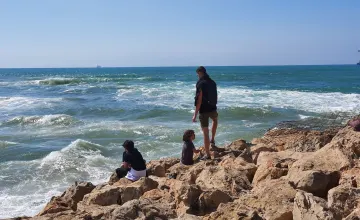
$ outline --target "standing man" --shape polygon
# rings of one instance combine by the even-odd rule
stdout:
[[[199,66],[196,71],[199,79],[196,85],[195,107],[195,112],[192,119],[193,122],[196,122],[197,115],[199,112],[199,118],[204,137],[204,143],[206,154],[202,159],[206,160],[211,158],[210,155],[210,143],[212,148],[215,148],[215,136],[218,123],[217,102],[217,85],[210,77],[207,73],[205,67]],[[209,140],[209,117],[212,121],[212,133],[211,140]]]

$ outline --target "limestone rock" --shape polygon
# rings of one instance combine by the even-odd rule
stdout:
[[[249,150],[252,158],[252,160],[256,165],[259,156],[261,152],[276,152],[278,151],[274,145],[269,146],[262,143],[260,143],[253,146],[251,146]]]
[[[204,169],[198,176],[195,182],[198,185],[204,190],[209,189],[218,189],[225,192],[229,192],[235,195],[239,193],[244,190],[248,190],[251,189],[251,184],[246,175],[246,172],[234,169],[230,169],[224,168],[220,166],[209,166]]]
[[[278,178],[280,179],[269,180],[261,183],[253,189],[251,194],[244,195],[239,198],[236,202],[247,206],[255,210],[260,210],[264,213],[263,218],[270,220],[292,220],[292,216],[293,204],[296,192],[286,179],[282,178]]]
[[[334,218],[333,214],[328,208],[325,200],[321,198],[313,196],[311,193],[307,193],[302,191],[300,191],[296,193],[294,204],[293,217],[294,220],[305,220],[309,219],[314,220],[333,220]]]
[[[222,158],[222,160],[219,164],[219,166],[221,166],[225,168],[226,169],[236,169],[239,171],[243,171],[246,175],[250,182],[252,181],[254,176],[257,169],[257,167],[255,164],[247,162],[245,159],[239,156],[240,157],[234,157],[236,156],[230,154]]]
[[[311,193],[316,196],[324,198],[326,198],[327,192],[332,188],[337,186],[340,178],[340,173],[338,172],[329,172],[329,173],[321,171],[307,170],[309,171],[304,171],[300,172],[297,176],[293,175],[289,179],[290,182],[298,189]]]
[[[174,165],[180,162],[180,159],[176,158],[165,158],[167,159],[156,160],[150,161],[147,165],[147,169],[148,175],[152,175],[160,177],[165,177],[167,172],[168,172],[168,169]]]
[[[204,192],[200,195],[199,200],[199,209],[203,211],[204,212],[217,210],[215,209],[222,203],[227,203],[232,201],[232,198],[227,194],[219,190],[213,190],[215,191],[210,191]]]
[[[360,206],[360,189],[351,187],[343,186],[339,186],[332,189],[328,192],[328,206],[333,210],[335,214],[337,219],[345,218],[347,216],[356,208]]]
[[[84,205],[95,205],[106,206],[116,204],[121,204],[121,199],[120,197],[122,190],[121,186],[114,186],[108,185],[101,188],[102,189],[95,190],[91,193],[86,195],[83,200]]]
[[[228,149],[236,151],[241,151],[245,150],[248,146],[248,145],[245,140],[241,139],[239,139],[234,141],[225,148]]]
[[[287,151],[282,151],[280,152],[261,152],[258,158],[257,165],[258,163],[258,168],[254,176],[253,182],[252,182],[254,186],[258,185],[262,181],[273,179],[277,179],[283,176],[287,175],[289,167],[297,160],[312,153],[306,153]]]
[[[280,150],[289,150],[299,152],[314,152],[320,149],[330,142],[339,130],[335,128],[324,131],[316,131],[300,129],[290,129],[284,128],[286,129],[273,129],[267,132],[261,139],[257,139],[253,142],[258,143],[256,144],[262,143],[269,146],[276,146]]]
[[[288,178],[294,180],[299,176],[302,171],[315,170],[326,172],[335,172],[347,169],[352,167],[353,162],[349,154],[343,149],[341,145],[330,143],[329,144],[317,151],[303,158],[298,160],[294,163],[292,165],[288,173]]]
[[[360,187],[360,167],[358,166],[351,169],[341,172],[341,177],[339,183],[339,185],[345,185],[349,187],[356,187],[354,188]]]
[[[360,208],[358,208],[356,209],[345,218],[342,220],[360,220]]]
[[[234,202],[231,202],[227,203],[223,203],[219,205],[216,211],[211,213],[210,215],[203,218],[203,220],[219,220],[217,219],[226,220],[232,220],[236,219],[243,220],[265,220],[264,218],[260,217],[257,211],[256,210],[249,207],[240,203]]]
[[[111,212],[106,214],[103,219],[115,220],[116,219],[122,220],[145,219],[167,219],[176,218],[176,214],[174,210],[171,209],[165,204],[152,203],[152,201],[147,199],[142,200],[132,200],[125,203],[122,206],[118,207]]]
[[[79,182],[81,183],[76,183],[67,189],[61,196],[57,197],[53,197],[51,200],[45,207],[38,215],[43,215],[49,213],[55,213],[71,209],[72,210],[76,210],[77,208],[77,203],[82,200],[84,196],[92,191],[95,187],[91,182]]]
[[[142,178],[129,185],[125,186],[127,187],[122,188],[121,197],[121,203],[125,203],[126,202],[134,199],[138,199],[146,192],[153,189],[156,189],[158,185],[158,183],[150,178],[144,177],[142,177]]]
[[[355,131],[349,126],[348,126],[340,130],[339,130],[339,131],[333,139],[332,142],[340,144],[341,146],[349,151],[357,158],[359,158],[360,156],[360,132],[356,131]]]

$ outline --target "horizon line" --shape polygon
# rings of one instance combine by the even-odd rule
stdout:
[[[100,67],[96,66],[88,66],[80,67],[82,66],[76,67],[65,67],[67,66],[61,67],[0,67],[0,69],[81,69],[93,69],[114,68],[176,68],[197,67],[202,65],[195,66],[191,65],[171,66],[119,66],[101,66],[100,64]],[[210,67],[265,67],[284,66],[337,66],[348,65],[352,65],[356,66],[357,64],[356,63],[352,64],[350,63],[346,63],[348,64],[284,64],[278,65],[274,64],[264,65],[203,65],[201,66]]]

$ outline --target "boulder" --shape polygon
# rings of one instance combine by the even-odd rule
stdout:
[[[196,179],[195,183],[201,187],[204,190],[218,189],[222,191],[232,193],[236,195],[245,190],[251,190],[251,184],[247,177],[247,173],[243,171],[235,169],[230,169],[219,166],[210,166],[203,169]]]
[[[277,152],[278,150],[275,146],[271,145],[271,146],[261,143],[251,146],[249,150],[252,158],[252,160],[256,165],[259,156],[261,152]]]
[[[260,216],[256,210],[237,202],[231,202],[227,203],[221,203],[218,207],[216,211],[211,213],[207,216],[202,219],[205,220],[219,220],[217,219],[226,220],[232,220],[236,219],[241,220],[265,220],[264,218],[260,217]]]
[[[122,188],[121,197],[121,202],[122,204],[126,202],[134,199],[138,199],[146,192],[150,190],[155,189],[158,187],[158,183],[150,178],[144,177],[143,177],[137,181]]]
[[[112,185],[107,185],[100,187],[96,189],[91,193],[85,196],[83,200],[84,205],[91,205],[91,204],[95,205],[106,206],[116,204],[122,204],[133,199],[138,199],[145,192],[157,188],[158,184],[157,182],[147,177],[143,177],[137,181],[130,184],[121,184],[119,181]]]
[[[306,153],[287,151],[282,151],[280,152],[261,152],[258,158],[257,165],[258,163],[258,168],[255,174],[252,182],[254,186],[258,185],[260,182],[272,179],[277,179],[283,176],[287,175],[289,167],[297,160],[312,153]]]
[[[351,152],[352,156],[359,158],[360,156],[360,132],[356,131],[354,131],[352,127],[348,126],[339,130],[339,131],[336,135],[332,140],[333,143],[336,143],[340,145],[344,148],[349,152]]]
[[[347,217],[353,210],[360,206],[360,189],[358,188],[349,187],[340,185],[340,186],[336,187],[332,189],[328,192],[328,206],[332,209],[334,213],[336,218],[339,219]]]
[[[293,218],[292,214],[293,206],[294,199],[296,194],[296,190],[292,187],[284,177],[272,180],[265,181],[259,184],[253,189],[251,193],[241,196],[236,202],[249,207],[254,210],[261,210],[263,213],[263,218],[270,220],[292,220]]]
[[[77,203],[82,200],[84,196],[92,191],[95,187],[91,182],[83,182],[77,183],[76,181],[76,183],[67,189],[61,196],[57,197],[52,197],[52,199],[38,215],[44,215],[48,213],[55,213],[71,209],[72,210],[76,210],[77,208]]]
[[[116,204],[107,206],[93,205],[86,205],[82,202],[79,202],[78,205],[78,213],[82,213],[86,215],[88,218],[89,219],[104,219],[104,217],[106,214],[111,212],[120,205]]]
[[[104,215],[104,219],[115,220],[123,220],[144,219],[169,219],[176,218],[177,216],[174,210],[169,208],[167,204],[153,203],[152,200],[145,199],[141,200],[133,200],[129,201],[118,207],[111,212]]]
[[[167,172],[168,172],[168,169],[174,165],[180,162],[180,159],[178,158],[165,158],[167,159],[156,160],[150,161],[147,165],[147,169],[148,175],[152,175],[160,177],[165,177]]]
[[[355,209],[353,212],[352,212],[345,218],[342,220],[360,220],[360,208]]]
[[[253,140],[253,143],[257,144],[261,143],[268,146],[275,146],[279,150],[289,150],[299,152],[314,152],[320,149],[330,142],[334,136],[335,136],[339,129],[335,128],[330,129],[323,131],[317,131],[301,129],[291,129],[285,128],[283,129],[273,129],[264,134],[263,138]]]
[[[212,166],[216,166],[218,165],[218,161],[214,160],[209,160],[205,161],[201,161],[193,165],[189,166],[178,164],[174,166],[169,169],[169,174],[173,174],[176,178],[178,180],[189,183],[190,184],[195,184],[195,182],[199,174],[207,167]]]
[[[106,206],[116,204],[121,204],[121,197],[122,187],[120,186],[116,186],[109,185],[105,186],[100,188],[101,189],[96,189],[91,193],[86,195],[82,201],[84,206],[95,205]]]
[[[335,172],[344,170],[352,167],[353,163],[351,157],[341,146],[336,143],[332,142],[327,145],[319,150],[313,153],[298,160],[294,163],[292,165],[288,172],[288,176],[291,181],[298,179],[298,176],[304,171],[314,170],[326,172]]]
[[[226,193],[219,190],[215,190],[213,191],[207,191],[202,193],[199,198],[199,208],[202,213],[211,212],[217,209],[218,206],[223,203],[227,203],[232,201],[232,198]]]
[[[243,157],[239,156],[240,157],[235,157],[234,155],[230,154],[223,157],[221,162],[219,162],[219,166],[221,166],[225,168],[226,169],[236,169],[245,173],[250,182],[252,181],[254,176],[257,169],[257,167],[255,164],[247,162]]]
[[[333,214],[328,208],[325,200],[321,198],[313,196],[311,193],[307,193],[302,191],[300,191],[296,193],[296,194],[294,202],[293,217],[294,220],[304,220],[308,219],[315,220],[333,220],[334,218]]]
[[[341,176],[340,178],[339,185],[345,185],[349,187],[353,187],[358,188],[356,187],[360,186],[360,167],[358,166],[351,169],[341,172]]]
[[[239,139],[232,142],[232,143],[225,147],[225,149],[229,150],[238,151],[242,151],[246,149],[247,149],[248,145],[245,140],[241,139]]]
[[[293,175],[289,179],[289,180],[293,185],[295,188],[311,193],[316,196],[324,198],[326,198],[327,194],[328,191],[332,188],[337,186],[339,182],[340,177],[340,173],[335,171],[336,172],[325,172],[321,171],[307,170],[309,171],[304,171],[300,172],[297,176]]]

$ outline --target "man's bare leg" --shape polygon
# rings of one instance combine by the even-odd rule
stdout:
[[[207,156],[210,157],[210,153],[209,146],[210,148],[209,132],[209,128],[207,127],[202,127],[203,134],[204,138],[204,145]]]
[[[212,128],[212,132],[211,143],[215,143],[215,137],[218,124],[218,120],[216,117],[214,120],[213,118]]]

